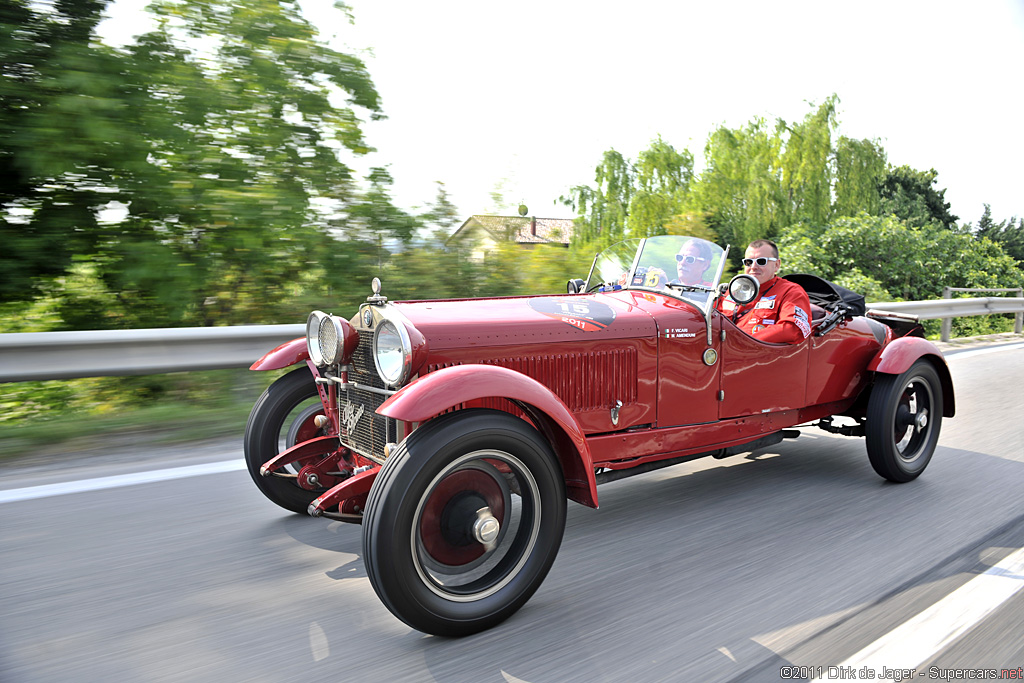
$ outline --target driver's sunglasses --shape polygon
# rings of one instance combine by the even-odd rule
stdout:
[[[697,257],[690,255],[676,254],[676,260],[681,263],[688,264],[693,264],[699,261],[702,262],[707,260],[701,257]]]
[[[762,267],[766,266],[770,261],[776,261],[779,259],[772,257],[758,257],[756,258],[746,258],[742,259],[742,263],[744,267],[749,267],[755,264]]]

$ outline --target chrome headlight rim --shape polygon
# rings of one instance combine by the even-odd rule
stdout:
[[[320,349],[326,365],[335,365],[340,362],[345,342],[345,331],[340,319],[336,316],[328,315],[321,322],[319,333]],[[333,344],[329,341],[333,336]],[[324,349],[325,345],[329,348]]]
[[[306,333],[307,351],[313,363],[319,367],[330,366],[339,363],[346,343],[346,335],[344,326],[340,318],[318,311],[314,311],[307,317]],[[324,349],[325,344],[328,348]]]
[[[376,323],[373,341],[373,359],[378,375],[388,388],[396,388],[406,383],[411,375],[412,359],[412,344],[408,330],[402,322],[389,317],[385,317]],[[381,337],[388,330],[393,330],[398,338],[401,347],[402,361],[396,376],[392,376],[385,372],[381,365],[379,344]]]
[[[307,319],[306,328],[306,335],[307,351],[311,361],[317,366],[325,366],[327,364],[320,348],[320,327],[324,319],[328,317],[327,314],[317,310],[310,313]]]

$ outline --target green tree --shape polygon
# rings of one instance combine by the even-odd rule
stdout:
[[[874,294],[885,293],[902,300],[921,300],[941,297],[943,287],[991,288],[1024,286],[1024,275],[1014,260],[989,239],[974,239],[971,234],[906,225],[892,216],[870,216],[863,213],[855,217],[838,217],[821,231],[806,228],[790,230],[780,241],[785,272],[806,272],[820,276],[866,294],[877,286]]]
[[[298,281],[324,266],[343,235],[338,220],[348,209],[390,206],[388,173],[375,169],[361,194],[345,159],[370,151],[362,137],[360,116],[380,117],[379,97],[361,60],[327,47],[291,0],[159,0],[150,7],[158,22],[155,29],[122,52],[89,43],[103,2],[55,2],[56,14],[31,15],[21,3],[3,15],[4,90],[2,128],[15,134],[4,139],[0,173],[15,177],[6,196],[3,218],[4,257],[27,266],[2,270],[0,291],[24,298],[28,276],[74,309],[74,292],[60,276],[76,268],[114,296],[118,307],[95,325],[142,326],[252,322],[278,317]],[[392,210],[372,224],[398,240],[409,240],[418,222]],[[98,210],[112,199],[127,207],[128,216],[115,224],[98,223]]]
[[[951,230],[956,228],[958,217],[950,213],[950,204],[945,201],[945,190],[936,188],[938,172],[933,169],[923,172],[904,166],[889,169],[879,188],[881,206],[880,215],[893,215],[913,227],[921,227],[931,225]]]
[[[295,3],[284,0],[253,0],[242,4],[220,0],[160,0],[152,6],[159,26],[131,49],[131,73],[141,101],[133,110],[135,131],[148,141],[147,162],[119,181],[131,211],[109,253],[114,266],[107,269],[108,286],[119,292],[132,292],[135,305],[168,322],[189,318],[202,323],[251,321],[252,301],[266,301],[268,292],[283,295],[300,274],[319,261],[320,238],[328,223],[320,206],[338,212],[355,200],[351,171],[342,159],[342,152],[358,155],[367,152],[355,108],[379,116],[378,96],[361,60],[323,46]],[[156,263],[172,264],[185,273],[174,304],[146,279]],[[382,192],[390,177],[374,170],[367,195]],[[140,268],[122,268],[144,244],[145,261]],[[331,99],[341,94],[347,101],[340,106]],[[387,226],[402,237],[400,225]]]
[[[358,226],[359,233],[365,235],[375,235],[382,239],[388,238],[399,241],[404,245],[409,245],[422,223],[418,219],[396,206],[389,191],[394,179],[385,168],[372,168],[367,178],[368,189],[356,200],[351,203],[348,213],[354,224]]]
[[[853,216],[862,211],[872,215],[879,215],[881,211],[881,198],[879,187],[887,176],[886,152],[876,140],[854,140],[841,135],[836,147],[835,156],[836,177],[835,182],[835,199],[832,211],[833,216]]]
[[[771,130],[764,119],[756,118],[741,129],[721,127],[711,133],[705,147],[705,168],[694,190],[694,204],[706,217],[708,225],[720,238],[722,242],[734,245],[744,245],[759,237],[777,237],[784,220],[780,213],[782,202],[779,165],[781,141],[778,131]]]
[[[440,181],[435,181],[437,186],[437,194],[433,204],[420,217],[421,222],[426,226],[433,226],[435,230],[444,233],[446,237],[460,221],[460,215],[457,207],[451,200],[444,183]]]
[[[983,214],[974,233],[978,239],[988,239],[999,244],[1004,251],[1015,259],[1019,265],[1024,266],[1024,217],[1019,220],[1015,217],[997,223],[992,219],[990,205],[985,204]],[[968,225],[969,231],[972,226]]]
[[[665,234],[673,218],[684,212],[694,174],[694,157],[687,149],[677,150],[658,136],[651,144],[649,148],[641,152],[634,166],[635,186],[629,205],[628,223],[630,236],[636,237]]]
[[[109,202],[113,168],[124,162],[126,151],[120,121],[125,109],[123,67],[113,51],[89,42],[107,1],[103,0],[58,0],[45,4],[19,0],[6,0],[0,4],[0,246],[0,302],[31,299],[47,281],[69,271],[74,255],[91,250],[100,235],[96,210]]]
[[[779,208],[779,228],[783,229],[796,222],[809,222],[820,226],[827,222],[832,213],[833,155],[832,137],[837,126],[837,96],[832,95],[814,111],[808,114],[802,122],[791,126],[780,120],[777,124],[777,134],[784,132],[785,139],[778,164],[781,171],[781,187],[783,203]]]
[[[876,139],[855,140],[838,134],[838,97],[833,94],[796,124],[756,117],[740,128],[719,127],[708,136],[704,151],[705,170],[698,176],[694,175],[692,154],[677,150],[659,137],[632,163],[613,150],[607,151],[596,172],[597,184],[574,186],[565,202],[577,210],[578,238],[591,241],[599,236],[638,236],[668,232],[697,234],[737,246],[762,237],[777,239],[792,229],[810,226],[820,230],[836,217],[865,214],[877,216],[892,214],[914,226],[933,225],[953,228],[957,219],[949,213],[943,190],[934,188],[936,173],[888,167],[885,150]],[[741,250],[733,250],[737,260]]]
[[[607,245],[623,239],[626,235],[629,206],[634,191],[632,166],[620,153],[613,149],[605,152],[601,162],[595,169],[596,189],[586,185],[573,186],[567,195],[560,198],[562,203],[574,209],[578,215],[576,222],[576,238],[582,241]]]

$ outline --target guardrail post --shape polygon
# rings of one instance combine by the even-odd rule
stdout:
[[[1022,334],[1022,323],[1024,323],[1024,312],[1018,311],[1015,315],[1015,319],[1014,334]],[[1024,297],[1024,288],[1017,288],[1017,297],[1020,298]]]
[[[948,317],[942,319],[940,338],[942,342],[949,342],[951,334],[952,318]],[[950,287],[944,287],[942,296],[944,300],[952,297],[952,291]]]

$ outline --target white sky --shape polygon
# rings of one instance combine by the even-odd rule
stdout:
[[[525,202],[534,216],[570,217],[570,209],[554,202],[574,184],[593,184],[594,168],[609,147],[633,159],[658,135],[677,148],[687,147],[701,162],[706,135],[720,124],[739,128],[755,116],[798,121],[832,92],[839,95],[840,135],[881,140],[891,164],[938,170],[938,184],[960,220],[976,223],[988,202],[997,221],[1024,213],[1024,0],[926,1],[860,0],[842,5],[818,0],[681,0],[619,0],[348,0],[356,18],[353,26],[325,0],[301,0],[311,21],[334,47],[363,53],[389,119],[365,126],[369,142],[379,150],[365,163],[390,166],[398,204],[410,210],[430,203],[436,195],[435,180],[443,181],[463,217]],[[102,32],[120,42],[145,28],[138,21],[143,0],[116,0]],[[500,183],[508,206],[495,208],[490,195]]]

